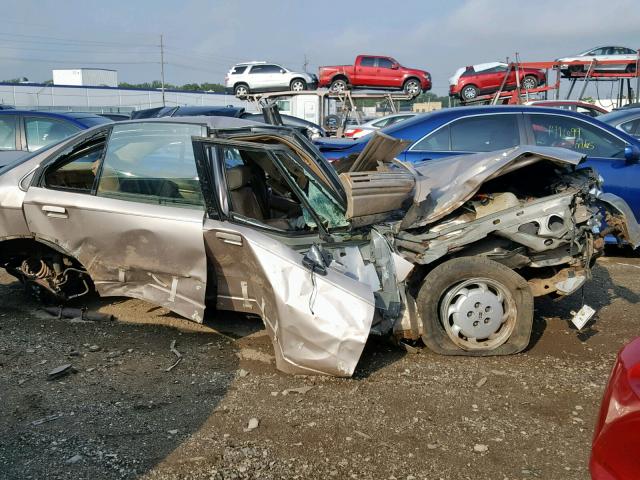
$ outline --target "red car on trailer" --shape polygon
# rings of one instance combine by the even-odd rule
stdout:
[[[449,95],[458,97],[464,102],[476,99],[479,95],[492,94],[499,90],[509,69],[508,64],[497,62],[476,65],[458,69],[454,75],[449,79],[450,85]],[[518,75],[521,88],[528,90],[532,90],[546,83],[546,74],[544,70],[529,68],[518,68]],[[515,69],[512,68],[509,72],[504,88],[506,90],[514,90],[517,85]]]

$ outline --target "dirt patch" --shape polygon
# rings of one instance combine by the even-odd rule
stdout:
[[[585,301],[600,311],[589,336],[581,336],[568,325],[569,312],[581,306],[581,294],[556,302],[545,298],[536,304],[536,332],[530,349],[521,355],[498,358],[439,357],[426,351],[416,355],[407,354],[381,340],[371,339],[352,379],[290,376],[275,370],[272,347],[258,320],[221,312],[200,327],[161,309],[136,300],[93,300],[91,306],[118,316],[115,322],[78,323],[49,316],[9,276],[0,277],[0,469],[3,478],[145,478],[152,479],[193,478],[373,478],[419,479],[586,478],[591,436],[602,392],[618,349],[638,334],[639,261],[631,256],[603,258],[584,294]],[[54,380],[46,379],[51,370],[69,363],[77,371]],[[183,359],[172,371],[165,371],[177,359],[169,348],[173,339]],[[258,428],[248,428],[252,418],[258,420]]]

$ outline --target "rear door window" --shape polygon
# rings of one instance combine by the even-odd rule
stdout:
[[[233,75],[236,74],[243,74],[247,68],[247,66],[235,66],[230,73]]]
[[[191,136],[204,136],[204,127],[199,125],[158,123],[121,124],[115,126],[109,140],[103,164],[97,191],[98,196],[102,196],[145,203],[162,204],[192,208],[203,208],[203,198],[195,161]]]
[[[373,57],[362,57],[360,65],[363,67],[374,67],[375,65],[375,58]]]
[[[443,127],[419,141],[411,150],[420,151],[451,151],[450,142],[450,129],[448,125]]]
[[[2,115],[0,118],[0,150],[16,150],[16,115]]]
[[[254,65],[251,70],[250,74],[265,74],[280,73],[282,70],[282,68],[276,65],[268,64],[263,65]]]
[[[509,148],[519,145],[520,139],[517,118],[517,114],[499,114],[495,115],[483,115],[459,119],[450,124],[450,139],[452,151],[471,152],[485,152]]]
[[[80,128],[66,121],[40,117],[26,117],[24,121],[27,145],[28,151],[36,151],[48,145],[55,143],[73,135],[78,132]]]
[[[622,158],[624,154],[625,142],[617,137],[602,129],[578,119],[560,115],[538,114],[529,114],[535,145],[567,148],[593,157]]]

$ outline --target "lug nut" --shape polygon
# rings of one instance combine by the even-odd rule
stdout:
[[[480,302],[476,302],[474,306],[475,308],[479,308],[481,307],[481,303]]]
[[[488,307],[485,307],[485,312],[488,313],[491,311],[491,307],[490,306],[486,306]]]
[[[474,327],[477,327],[479,325],[479,321],[474,321],[473,324]]]

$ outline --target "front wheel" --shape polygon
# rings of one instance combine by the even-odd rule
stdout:
[[[405,82],[403,89],[405,93],[414,97],[418,96],[421,92],[421,85],[419,81],[415,79],[410,79]]]
[[[300,92],[298,91],[303,91],[307,89],[307,85],[305,81],[301,79],[294,79],[290,84],[290,90],[293,91]]]
[[[428,348],[439,354],[481,356],[514,354],[521,351],[527,347],[531,335],[533,319],[533,296],[527,281],[508,267],[483,257],[462,257],[449,260],[432,270],[425,278],[419,292],[417,301],[424,328],[423,341]]]

